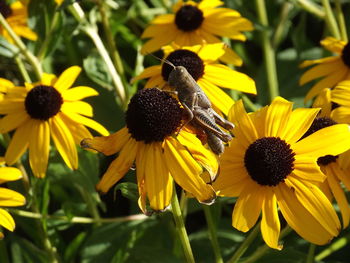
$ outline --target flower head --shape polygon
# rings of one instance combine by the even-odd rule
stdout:
[[[0,207],[9,207],[21,206],[25,204],[25,199],[23,195],[12,190],[6,188],[0,187]],[[22,178],[22,175],[19,169],[11,167],[6,167],[2,166],[4,163],[4,159],[0,157],[0,183],[6,183],[4,182],[14,181]],[[11,215],[4,209],[0,208],[0,225],[8,230],[13,231],[15,227],[15,223]],[[4,236],[0,231],[0,239]]]
[[[11,5],[6,2],[6,0],[0,0],[0,12],[4,17],[15,33],[18,35],[31,40],[37,40],[37,34],[31,30],[27,25],[28,16],[27,11],[27,6],[28,4],[21,1],[14,1]],[[7,39],[8,41],[12,42],[12,38],[4,28],[0,25],[0,35]]]
[[[222,42],[215,44],[199,45],[188,47],[168,46],[164,47],[165,59],[176,66],[184,66],[208,97],[215,108],[227,115],[229,110],[234,102],[226,93],[222,91],[219,87],[231,89],[249,93],[256,94],[256,88],[254,80],[244,74],[231,69],[224,65],[217,63],[217,60],[224,54],[226,47]],[[173,68],[165,62],[160,65],[152,66],[146,69],[138,76],[134,80],[149,78],[144,88],[158,87],[167,89],[169,87],[167,83],[170,72]]]
[[[5,159],[8,164],[13,164],[20,158],[27,148],[29,148],[29,162],[34,174],[38,177],[44,177],[48,163],[50,140],[51,137],[58,151],[67,165],[72,169],[76,169],[78,165],[78,158],[76,146],[84,137],[93,137],[85,126],[89,127],[104,135],[108,135],[108,131],[102,126],[88,117],[92,117],[92,107],[87,103],[80,100],[84,98],[99,95],[96,91],[89,87],[82,86],[71,88],[71,87],[81,70],[78,66],[73,66],[64,71],[58,78],[54,75],[44,73],[40,82],[30,84],[25,82],[25,87],[18,87],[8,80],[0,79],[0,92],[4,96],[0,102],[0,114],[5,115],[0,121],[0,133],[3,133],[15,130],[11,141],[5,155]]]
[[[177,100],[165,92],[158,89],[153,88],[139,91],[130,101],[126,115],[126,126],[116,133],[106,137],[95,137],[91,139],[84,139],[81,144],[85,148],[90,148],[109,155],[119,152],[119,156],[113,161],[97,186],[98,191],[106,192],[117,182],[121,179],[134,163],[136,164],[136,172],[140,196],[139,205],[143,212],[146,212],[146,202],[148,197],[151,209],[158,211],[164,210],[169,205],[173,192],[174,180],[186,191],[196,197],[198,201],[208,204],[212,203],[216,195],[211,185],[206,183],[201,176],[205,171],[215,177],[218,169],[217,159],[214,154],[202,146],[201,142],[194,135],[183,130],[179,131],[182,121],[183,110]]]
[[[350,42],[347,43],[343,41],[335,39],[331,37],[328,37],[321,41],[321,45],[326,49],[338,55],[314,60],[308,60],[303,62],[300,66],[303,67],[308,67],[314,65],[311,69],[307,70],[302,76],[300,80],[300,85],[304,85],[304,84],[316,79],[321,78],[311,89],[305,97],[305,102],[320,94],[323,89],[330,88],[334,88],[337,84],[343,80],[350,79]]]
[[[213,0],[203,0],[198,3],[191,1],[185,1],[179,0],[173,7],[173,14],[169,14],[161,15],[155,18],[142,34],[141,38],[151,38],[144,45],[140,51],[145,54],[153,52],[173,42],[180,47],[196,45],[206,43],[219,43],[222,41],[216,36],[232,38],[231,39],[244,41],[247,38],[240,32],[253,30],[252,22],[242,17],[237,11],[226,8],[217,8],[223,4],[223,1]],[[225,56],[221,59],[238,66],[242,64],[242,60],[230,49],[226,49]]]
[[[279,249],[278,240],[280,229],[280,222],[278,216],[278,207],[289,225],[300,235],[305,239],[316,244],[325,244],[338,234],[340,227],[340,222],[330,202],[320,189],[315,184],[324,181],[325,177],[320,170],[317,161],[319,157],[327,155],[337,155],[349,149],[350,145],[350,131],[348,125],[338,124],[320,130],[305,138],[301,138],[309,128],[320,109],[301,109],[292,110],[292,103],[278,97],[272,103],[256,112],[249,114],[245,112],[242,101],[236,102],[228,118],[237,126],[233,130],[234,138],[220,159],[221,167],[221,172],[213,186],[223,196],[238,196],[232,218],[232,225],[239,230],[246,232],[255,224],[260,214],[262,214],[261,229],[263,238],[270,247]]]

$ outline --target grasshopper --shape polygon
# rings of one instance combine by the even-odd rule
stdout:
[[[190,74],[188,72],[186,68],[182,66],[175,66],[169,61],[165,60],[163,61],[174,68],[169,74],[168,83],[172,88],[174,88],[179,100],[183,107],[188,118],[187,124],[188,122],[201,133],[206,135],[206,138],[209,146],[214,153],[218,155],[222,154],[224,151],[224,147],[223,142],[227,142],[233,139],[231,135],[221,130],[217,125],[217,124],[228,130],[233,129],[234,125],[222,117],[213,110],[211,106],[211,103],[206,95]]]

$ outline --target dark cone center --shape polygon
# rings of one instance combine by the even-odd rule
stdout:
[[[204,64],[202,59],[195,53],[189,50],[181,49],[174,51],[170,53],[166,59],[176,66],[182,66],[186,68],[188,72],[196,81],[203,76],[204,72]],[[165,81],[168,81],[169,75],[170,73],[173,69],[174,68],[166,63],[163,63],[162,68],[162,76]]]
[[[60,110],[63,103],[63,99],[60,93],[54,88],[50,86],[38,85],[28,92],[25,101],[25,108],[27,112],[32,118],[42,120],[47,120],[56,115]]]
[[[275,137],[265,137],[257,140],[249,146],[245,154],[244,160],[245,166],[249,174],[254,181],[261,185],[268,186],[275,186],[284,181],[285,178],[292,172],[294,168],[295,154],[287,143],[279,138]]]
[[[345,65],[348,65],[346,66],[350,67],[350,42],[348,42],[343,49],[341,57]]]
[[[10,17],[12,13],[12,9],[11,9],[10,5],[7,4],[5,0],[0,0],[0,12],[4,17],[5,18]]]
[[[195,6],[191,5],[184,5],[176,12],[175,19],[175,23],[178,28],[179,29],[186,32],[193,31],[199,28],[201,25],[204,19],[203,12]]]
[[[166,137],[175,133],[178,129],[180,127],[183,114],[183,110],[177,100],[165,92],[155,88],[150,89],[141,90],[134,95],[129,104],[126,114],[126,125],[132,137],[138,141],[144,141],[145,143],[158,142],[162,142]]]

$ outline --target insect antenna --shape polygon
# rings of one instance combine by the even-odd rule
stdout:
[[[163,62],[164,63],[168,64],[169,65],[175,69],[176,67],[175,65],[166,59],[162,58],[160,58],[151,53],[146,54],[149,55],[151,55],[152,56],[158,60]]]

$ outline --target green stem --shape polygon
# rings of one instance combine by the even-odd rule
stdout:
[[[317,261],[321,261],[322,260],[336,251],[344,247],[349,244],[350,240],[350,234],[349,234],[345,236],[341,238],[340,238],[333,242],[325,249],[315,256],[315,260]]]
[[[243,242],[239,247],[231,258],[231,259],[228,260],[227,263],[236,263],[241,257],[255,239],[259,233],[260,231],[260,223],[257,223],[253,229],[250,232]]]
[[[284,30],[285,30],[286,24],[288,20],[290,11],[292,10],[293,6],[290,2],[285,2],[282,7],[280,17],[280,19],[276,29],[273,37],[272,44],[273,48],[276,49],[280,43],[282,39]]]
[[[183,220],[187,220],[186,219],[188,208],[188,199],[186,195],[185,191],[181,191],[180,205],[181,213],[182,211]]]
[[[85,224],[106,223],[115,223],[132,221],[141,220],[146,220],[150,218],[145,215],[141,214],[132,215],[123,217],[109,218],[99,218],[99,219],[84,217],[72,217],[53,215],[43,215],[39,213],[10,208],[12,209],[8,209],[10,212],[19,216],[28,218],[37,219],[46,219],[59,220],[75,224]]]
[[[31,65],[32,66],[38,80],[40,80],[43,72],[41,66],[41,65],[37,58],[30,52],[22,41],[12,29],[5,19],[1,13],[0,14],[0,22],[1,26],[5,28],[5,29],[9,34],[20,51],[26,58],[27,60]]]
[[[340,39],[340,33],[336,20],[334,16],[330,5],[329,0],[322,0],[322,3],[325,10],[326,16],[325,18],[326,20],[327,25],[331,33],[336,39]]]
[[[44,58],[46,54],[48,46],[51,40],[55,29],[59,20],[60,14],[61,13],[57,10],[56,10],[53,17],[48,34],[47,33],[43,42],[37,55],[39,61],[42,61]]]
[[[183,248],[187,263],[193,263],[195,262],[194,257],[192,251],[187,233],[181,211],[178,199],[176,194],[175,187],[174,190],[173,197],[171,201],[171,206],[172,212],[176,227],[176,229],[180,238]]]
[[[256,0],[256,6],[260,23],[265,27],[261,32],[262,42],[264,54],[264,58],[267,74],[268,88],[270,100],[271,101],[277,96],[279,95],[278,86],[277,72],[276,67],[275,52],[272,46],[269,34],[268,27],[268,21],[266,9],[264,0]]]
[[[254,263],[258,261],[265,253],[271,249],[270,247],[265,244],[266,245],[264,245],[260,247],[246,259],[243,263]],[[289,226],[287,226],[281,231],[280,238],[281,239],[286,236],[293,231],[292,230]]]
[[[254,112],[255,111],[258,109],[250,99],[244,94],[240,95],[242,96],[242,99],[244,103],[250,110]]]
[[[205,216],[207,223],[208,227],[209,237],[215,256],[215,262],[218,263],[222,263],[223,261],[218,240],[217,233],[217,229],[213,219],[211,211],[209,206],[205,205],[202,205],[203,211],[204,209]]]
[[[31,79],[28,73],[22,60],[19,56],[15,56],[15,60],[18,67],[23,78],[25,82],[30,83],[32,83]]]
[[[94,43],[99,53],[106,64],[108,70],[112,78],[113,83],[116,89],[116,91],[123,105],[121,106],[126,107],[127,101],[125,90],[120,77],[116,70],[112,61],[100,37],[97,32],[97,29],[93,25],[89,24],[87,20],[83,11],[78,3],[74,3],[68,7],[70,11],[77,21],[81,23],[81,27],[82,31],[86,33],[91,39]]]
[[[341,39],[347,42],[348,40],[346,26],[343,12],[342,11],[340,0],[335,0],[336,9],[336,13],[340,29]]]
[[[306,261],[306,263],[312,263],[314,262],[314,258],[316,246],[315,244],[310,243],[309,249]]]
[[[297,0],[297,2],[301,8],[302,8],[308,12],[322,19],[326,18],[325,17],[325,12],[323,8],[316,3],[312,1],[308,0]]]

